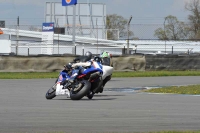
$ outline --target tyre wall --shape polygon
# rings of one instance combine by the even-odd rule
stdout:
[[[154,56],[150,55],[130,55],[132,56],[127,56],[113,57],[111,63],[113,66],[115,71],[146,71],[167,70],[200,70],[200,57],[199,55],[195,56],[189,56],[167,55],[158,55]],[[70,62],[76,57],[70,56],[62,56],[57,57],[49,56],[39,56],[31,57],[9,56],[0,56],[0,72],[47,72],[60,71],[66,63]]]
[[[145,71],[146,70],[152,71],[159,70],[191,70],[200,70],[200,56],[198,55],[162,55],[152,56],[150,55],[145,57],[146,61]]]

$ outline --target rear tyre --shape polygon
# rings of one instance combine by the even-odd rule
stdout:
[[[81,89],[79,90],[81,91],[76,92],[70,91],[70,98],[73,100],[79,100],[83,98],[83,97],[87,95],[91,87],[91,83],[89,81],[85,80],[83,80],[82,83],[83,84]]]
[[[56,98],[56,93],[55,95],[56,89],[56,85],[58,84],[54,84],[47,92],[46,95],[46,99],[48,99],[49,100],[54,98],[55,96]]]

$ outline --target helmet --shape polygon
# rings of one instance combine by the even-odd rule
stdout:
[[[72,69],[72,65],[73,64],[69,63],[64,66],[65,68],[65,69],[69,70]]]
[[[106,58],[104,57],[110,58],[110,53],[108,52],[103,52],[101,55],[102,58]]]
[[[89,61],[92,57],[92,53],[89,51],[88,50],[85,54],[86,57],[87,55],[88,59]]]
[[[94,57],[94,60],[97,62],[102,63],[102,61],[101,57]]]

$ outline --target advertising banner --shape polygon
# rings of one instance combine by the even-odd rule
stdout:
[[[46,46],[42,46],[41,49],[41,54],[53,54],[53,48],[54,32],[54,23],[43,23],[42,28],[42,44],[44,45],[48,45]]]
[[[54,23],[43,23],[42,28],[42,40],[43,44],[53,44],[54,32]]]

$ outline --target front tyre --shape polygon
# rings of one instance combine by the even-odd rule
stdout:
[[[54,84],[47,92],[46,95],[46,99],[48,99],[49,100],[54,98],[55,96],[56,98],[56,93],[55,95],[56,91],[56,85],[58,84]]]
[[[80,81],[82,82],[82,86],[80,90],[79,91],[74,93],[73,91],[70,91],[70,98],[73,100],[79,100],[83,98],[83,97],[87,95],[90,90],[91,86],[91,83],[89,81],[85,80],[82,80],[84,81]]]

